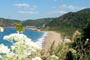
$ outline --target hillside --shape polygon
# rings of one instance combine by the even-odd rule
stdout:
[[[77,29],[85,28],[88,21],[89,23],[90,19],[90,8],[86,8],[88,9],[84,9],[77,12],[70,12],[66,14],[64,14],[64,15],[59,17],[55,20],[54,20],[47,24],[48,27],[52,30],[60,31],[63,32],[67,32],[65,33],[70,35]]]
[[[44,23],[46,25],[53,20],[55,19],[53,18],[45,18],[41,19],[31,20],[26,20],[21,23],[25,26],[42,26]]]
[[[70,12],[63,15],[59,17],[55,18],[46,18],[31,20],[20,21],[18,20],[8,19],[0,18],[0,25],[3,26],[16,26],[14,25],[18,22],[23,22],[21,23],[25,26],[34,26],[41,27],[41,29],[44,24],[44,28],[49,30],[53,30],[61,32],[67,32],[64,34],[70,35],[74,32],[76,32],[74,31],[78,29],[85,28],[87,24],[88,21],[89,23],[90,19],[90,8],[86,8],[88,9],[84,9],[76,12]]]
[[[23,25],[24,26],[42,26],[43,24],[47,24],[53,20],[55,19],[53,18],[46,18],[33,20],[28,20],[22,21],[11,19],[0,18],[0,26],[6,26],[4,27],[9,26],[15,26],[17,22],[18,24],[20,21]]]
[[[15,26],[16,24],[17,23],[21,21],[17,20],[11,19],[0,18],[0,26],[8,27],[9,26]]]
[[[86,25],[87,21],[89,21],[90,19],[90,8],[86,8],[88,9],[84,9],[76,12],[70,12],[66,14],[65,14],[62,16],[55,18],[47,18],[32,20],[26,20],[22,22],[24,26],[29,26],[27,25],[34,26],[43,26],[44,23],[46,26],[47,28],[47,26],[53,29],[56,28],[54,29],[59,28],[84,28]]]
[[[59,17],[55,20],[54,20],[48,24],[48,26],[52,27],[55,26],[59,26],[57,25],[61,26],[65,26],[66,24],[66,27],[70,27],[81,28],[85,27],[86,22],[90,20],[90,9],[86,9],[76,12],[70,12],[60,17]]]

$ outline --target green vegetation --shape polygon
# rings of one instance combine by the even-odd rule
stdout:
[[[17,31],[20,32],[24,32],[24,29],[21,23],[17,23],[16,26]]]
[[[82,60],[89,60],[90,58],[90,32],[89,34],[90,30],[90,23],[89,23],[86,28],[83,29],[82,32],[81,36],[79,37],[73,42],[72,47],[73,48],[77,51],[77,54],[79,54],[79,59]]]
[[[53,44],[52,44],[50,49],[48,53],[49,54],[51,55],[47,56],[45,57],[47,58],[43,57],[47,60],[49,60],[50,56],[52,56],[52,54],[53,54],[58,57],[59,57],[59,60],[90,60],[90,24],[89,21],[90,23],[90,9],[86,9],[76,12],[72,13],[72,12],[66,14],[52,21],[45,26],[47,27],[48,25],[49,29],[49,30],[53,30],[64,33],[66,35],[67,33],[67,37],[69,35],[72,39],[73,33],[77,30],[79,30],[81,33],[81,35],[75,37],[75,39],[70,43],[72,44],[65,44],[64,42],[56,48],[53,49],[52,46],[53,48]],[[88,23],[89,23],[88,25],[87,23]]]
[[[18,20],[10,19],[0,18],[0,26],[8,27],[9,26],[14,26],[15,28],[16,24],[17,23],[21,22]]]
[[[65,43],[64,42],[60,44],[56,47],[54,47],[54,45],[55,41],[54,41],[51,46],[48,50],[48,51],[45,55],[45,51],[41,51],[42,60],[64,60],[66,57],[66,55],[69,50],[69,45],[68,45]],[[56,58],[58,59],[51,59],[52,55],[53,56]]]
[[[52,30],[63,32],[66,34],[64,35],[68,34],[66,35],[72,36],[72,34],[76,31],[74,30],[78,30],[79,28],[79,30],[86,27],[86,23],[90,20],[90,8],[89,8],[76,12],[70,12],[60,17],[59,17],[52,21],[48,24],[47,25],[51,31]]]
[[[39,27],[44,25],[45,23],[45,25],[52,21],[53,20],[55,19],[53,18],[45,18],[41,19],[31,20],[26,20],[21,23],[25,26],[34,26]]]
[[[41,52],[42,58],[44,60],[50,60],[50,57],[53,55],[59,58],[56,60],[90,60],[90,32],[89,34],[90,30],[90,22],[86,27],[82,29],[81,35],[77,36],[76,39],[73,39],[75,40],[70,43],[68,43],[68,44],[63,41],[61,44],[56,47],[54,47],[54,43],[56,42],[53,42],[51,46],[46,55],[45,57],[44,52]]]
[[[15,23],[20,22],[24,25],[22,26],[35,26],[42,29],[47,30],[54,30],[58,32],[61,32],[63,35],[71,37],[73,33],[77,30],[78,30],[82,29],[86,27],[86,23],[90,20],[90,8],[86,8],[88,9],[84,9],[77,12],[70,12],[59,17],[53,18],[44,18],[40,19],[30,20],[21,21],[10,19],[5,19],[1,18],[0,21],[0,25],[3,26],[15,26]]]

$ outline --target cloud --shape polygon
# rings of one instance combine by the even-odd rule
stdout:
[[[60,10],[62,11],[57,11],[61,14],[64,14],[68,12],[64,11]]]
[[[32,11],[28,11],[30,10],[26,11],[18,11],[19,14],[38,14],[40,12]]]
[[[58,15],[56,14],[62,15],[68,12],[61,10],[57,11],[52,11],[48,13],[52,15],[53,14],[54,15]]]
[[[67,9],[76,10],[80,10],[85,8],[86,7],[82,7],[70,5],[63,5],[58,8]]]
[[[63,4],[65,5],[53,6],[51,7],[53,11],[49,11],[48,14],[48,15],[53,16],[59,16],[65,14],[69,12],[73,12],[78,11],[87,7],[83,7],[72,5],[67,5]]]
[[[65,10],[75,11],[80,10],[85,8],[87,7],[83,7],[71,5],[67,5],[63,4],[65,5],[55,6],[51,7],[54,9]]]
[[[71,5],[62,5],[58,6],[55,6],[51,7],[55,10],[49,13],[54,14],[58,14],[63,15],[64,14],[72,11],[72,12],[80,10],[86,8],[86,7],[75,6]]]
[[[20,3],[13,5],[16,6],[18,8],[29,8],[31,6],[29,4],[25,3]]]

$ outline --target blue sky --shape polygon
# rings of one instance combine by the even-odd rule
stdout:
[[[90,8],[90,0],[0,0],[0,17],[2,18],[17,19],[21,20],[30,19],[35,19],[44,18],[53,17],[57,17],[62,15],[68,12],[73,12],[78,11],[85,8]]]

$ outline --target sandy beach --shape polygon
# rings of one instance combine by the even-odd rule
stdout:
[[[52,31],[45,31],[49,33],[48,34],[45,38],[44,45],[43,44],[43,49],[46,53],[52,44],[54,40],[55,42],[54,47],[55,47],[62,42],[62,39],[60,33],[59,33]]]

